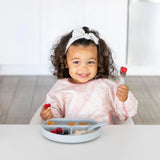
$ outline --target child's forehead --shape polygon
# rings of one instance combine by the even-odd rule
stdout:
[[[79,45],[77,46],[71,45],[68,50],[67,54],[68,55],[66,56],[79,58],[84,57],[90,57],[94,58],[97,57],[97,47],[93,45],[85,46]]]

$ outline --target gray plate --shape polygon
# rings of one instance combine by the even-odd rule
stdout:
[[[75,130],[85,130],[91,125],[97,124],[98,122],[92,119],[76,119],[58,118],[53,118],[46,121],[42,124],[42,135],[46,138],[50,140],[57,141],[55,142],[68,143],[80,143],[90,141],[94,139],[95,139],[100,136],[101,132],[101,127],[98,128],[94,130],[94,132],[81,135],[73,135],[72,132],[73,134]],[[62,128],[63,131],[66,130],[70,133],[67,135],[63,135],[57,134],[50,132],[52,129]],[[52,121],[55,122],[55,125],[47,125],[47,123],[48,121]],[[77,122],[77,124],[75,125],[68,125],[68,122]],[[80,125],[78,124],[82,122],[85,122],[89,124],[87,125]]]

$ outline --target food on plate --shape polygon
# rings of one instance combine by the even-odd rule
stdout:
[[[68,130],[64,130],[63,134],[66,135],[70,134],[69,133],[69,131]]]
[[[57,134],[62,134],[63,130],[62,132],[62,128],[57,128],[56,130]]]
[[[63,132],[62,128],[56,128],[58,129],[54,129],[50,131],[51,133],[65,135],[69,135],[69,131],[65,129]]]
[[[49,121],[48,120],[47,125],[55,125],[55,122],[51,121]]]
[[[68,122],[68,125],[76,125],[78,123],[76,122]]]
[[[73,133],[73,135],[81,135],[86,133],[86,130],[75,130]]]
[[[88,125],[88,123],[84,122],[80,122],[79,125]]]
[[[57,133],[56,130],[57,129],[54,129],[49,132],[56,133]]]
[[[79,135],[91,133],[95,131],[96,130],[92,130],[88,132],[85,130],[75,130],[73,133],[73,135]]]

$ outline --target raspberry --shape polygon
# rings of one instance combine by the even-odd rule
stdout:
[[[121,67],[121,69],[122,73],[126,73],[127,72],[127,68],[125,67]]]
[[[57,133],[56,129],[54,129],[49,132],[51,132],[57,134]]]
[[[50,104],[44,104],[44,108],[46,109],[52,105]]]
[[[62,133],[62,128],[57,128],[56,131],[58,133]]]

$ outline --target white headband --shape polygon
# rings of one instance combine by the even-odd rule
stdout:
[[[66,48],[65,53],[66,53],[71,44],[75,41],[79,39],[85,38],[85,39],[94,41],[94,42],[97,46],[98,44],[99,39],[92,33],[85,33],[85,31],[79,26],[73,30],[71,39],[69,40],[67,45]]]

